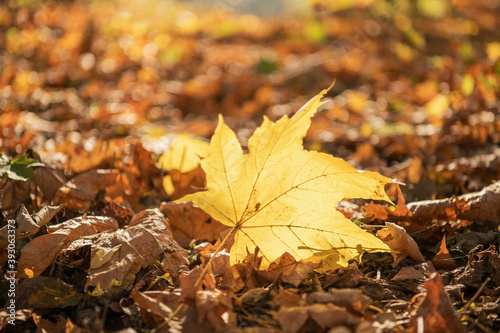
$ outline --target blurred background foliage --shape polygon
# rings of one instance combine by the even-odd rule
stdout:
[[[485,0],[392,0],[326,1],[203,0],[197,1],[146,0],[81,0],[67,1],[7,0],[0,4],[0,101],[1,120],[0,151],[15,156],[34,144],[49,155],[63,150],[64,137],[84,146],[92,138],[102,140],[127,136],[157,139],[169,134],[187,132],[207,138],[213,133],[218,113],[222,113],[244,143],[265,115],[274,120],[284,115],[292,115],[304,102],[335,81],[323,111],[315,117],[307,138],[309,146],[347,159],[357,167],[382,169],[405,163],[420,163],[423,175],[436,184],[446,183],[453,176],[442,170],[437,173],[435,165],[478,154],[492,154],[500,142],[499,94],[500,88],[500,2]],[[461,187],[457,194],[481,187],[472,183]],[[159,144],[153,151],[160,155],[166,146]],[[429,187],[428,193],[415,195],[428,198],[433,189]],[[489,174],[489,182],[498,176]]]

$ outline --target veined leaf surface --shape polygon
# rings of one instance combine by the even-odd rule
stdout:
[[[304,150],[302,141],[310,125],[310,119],[322,103],[321,99],[328,90],[324,90],[310,101],[291,119],[285,116],[275,123],[264,117],[263,123],[254,133],[248,143],[249,152],[245,155],[235,133],[224,123],[222,115],[211,141],[207,158],[201,162],[207,177],[207,190],[188,195],[179,200],[190,200],[222,223],[236,228],[234,244],[231,249],[231,264],[237,264],[258,246],[263,259],[262,270],[286,251],[299,260],[323,261],[325,269],[347,265],[349,259],[358,258],[363,252],[390,251],[389,247],[376,237],[362,230],[334,208],[343,198],[367,198],[390,201],[384,190],[384,185],[392,181],[378,173],[358,171],[343,160],[327,154]]]

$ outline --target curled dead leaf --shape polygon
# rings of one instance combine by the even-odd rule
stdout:
[[[410,256],[410,257],[418,262],[426,261],[422,255],[418,246],[411,236],[408,234],[404,228],[396,224],[389,222],[384,223],[388,229],[383,229],[377,232],[377,236],[381,239],[393,250],[392,254],[394,259],[393,267],[396,267],[406,256]]]
[[[35,238],[22,248],[18,266],[18,277],[23,278],[32,278],[42,273],[56,258],[66,247],[70,246],[72,242],[79,241],[81,237],[95,234],[101,231],[112,231],[118,229],[118,225],[115,219],[107,217],[90,217],[85,216],[72,219],[57,225],[47,227],[49,234],[43,235]]]
[[[182,248],[174,241],[165,217],[156,209],[142,211],[134,216],[126,229],[119,229],[109,232],[100,234],[92,245],[91,254],[95,266],[91,267],[88,272],[89,276],[87,286],[99,286],[105,291],[112,285],[113,281],[121,281],[122,287],[126,288],[132,284],[135,278],[135,274],[144,266],[160,267],[164,271],[175,277],[180,266],[187,264],[187,251]],[[163,256],[162,261],[158,264],[159,255]]]
[[[331,286],[338,288],[352,288],[356,287],[364,276],[364,274],[360,271],[356,262],[352,262],[348,267],[342,267],[338,269],[325,272],[325,277],[324,281],[323,288],[327,288]]]
[[[43,207],[40,211],[32,215],[30,215],[24,204],[20,206],[15,219],[15,224],[17,227],[15,232],[16,234],[16,240],[20,240],[33,235],[37,233],[40,227],[46,224],[61,210],[62,206],[47,206]],[[0,248],[7,246],[8,244],[9,225],[0,228]]]
[[[424,287],[427,291],[427,294],[413,315],[414,325],[411,331],[414,332],[420,332],[422,331],[431,333],[444,332],[463,333],[467,331],[456,315],[450,300],[444,290],[443,284],[439,274],[435,273],[424,283]],[[418,318],[423,318],[423,327],[419,327]]]

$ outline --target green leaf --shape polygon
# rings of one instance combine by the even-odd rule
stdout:
[[[44,164],[32,159],[25,156],[17,157],[9,161],[9,157],[0,152],[0,176],[2,177],[6,174],[9,179],[15,180],[26,181],[35,174],[34,170],[31,168],[35,167],[44,166]]]

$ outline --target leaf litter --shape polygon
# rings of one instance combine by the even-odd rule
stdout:
[[[9,220],[15,223],[16,306],[15,323],[25,331],[218,331],[255,330],[295,332],[314,331],[452,331],[489,332],[498,330],[499,251],[498,246],[498,147],[499,45],[491,39],[497,36],[498,8],[486,1],[441,2],[441,9],[423,0],[412,8],[390,3],[353,3],[343,9],[329,1],[314,1],[314,18],[239,16],[220,9],[214,11],[150,0],[141,4],[61,2],[22,4],[16,0],[0,5],[0,25],[7,30],[1,49],[0,151],[6,175],[0,181],[2,262],[1,300],[8,302]],[[234,247],[250,241],[227,232],[233,224],[246,233],[247,217],[265,216],[264,225],[272,225],[301,206],[286,200],[279,206],[266,205],[267,196],[282,190],[280,177],[295,176],[303,164],[283,163],[288,155],[286,146],[275,150],[277,170],[261,168],[274,129],[296,122],[302,124],[290,141],[292,157],[335,155],[367,174],[378,173],[407,185],[384,188],[396,205],[364,199],[314,200],[314,196],[300,195],[310,207],[323,206],[325,219],[343,220],[358,235],[385,234],[393,253],[366,253],[362,247],[340,260],[335,254],[330,262],[310,262],[296,252],[327,252],[330,246],[295,245],[284,233],[274,232],[286,240],[271,254],[263,231],[235,255]],[[213,131],[231,138],[232,153],[238,152],[244,177],[233,177],[235,184],[252,183],[252,168],[243,166],[250,157],[263,178],[255,193],[247,191],[234,222],[208,215],[192,203],[173,203],[184,196],[200,196],[214,190],[211,174],[198,165]],[[320,112],[298,121],[306,112],[290,117],[305,101],[336,79],[336,84],[330,89]],[[202,149],[188,139],[167,164],[159,163],[173,137],[188,136],[202,139]],[[7,302],[0,316],[0,328],[9,331]],[[363,182],[367,192],[375,187]],[[179,304],[190,304],[176,313]],[[217,113],[223,115],[216,129]],[[218,206],[223,196],[214,195]],[[268,118],[259,129],[263,114]]]

